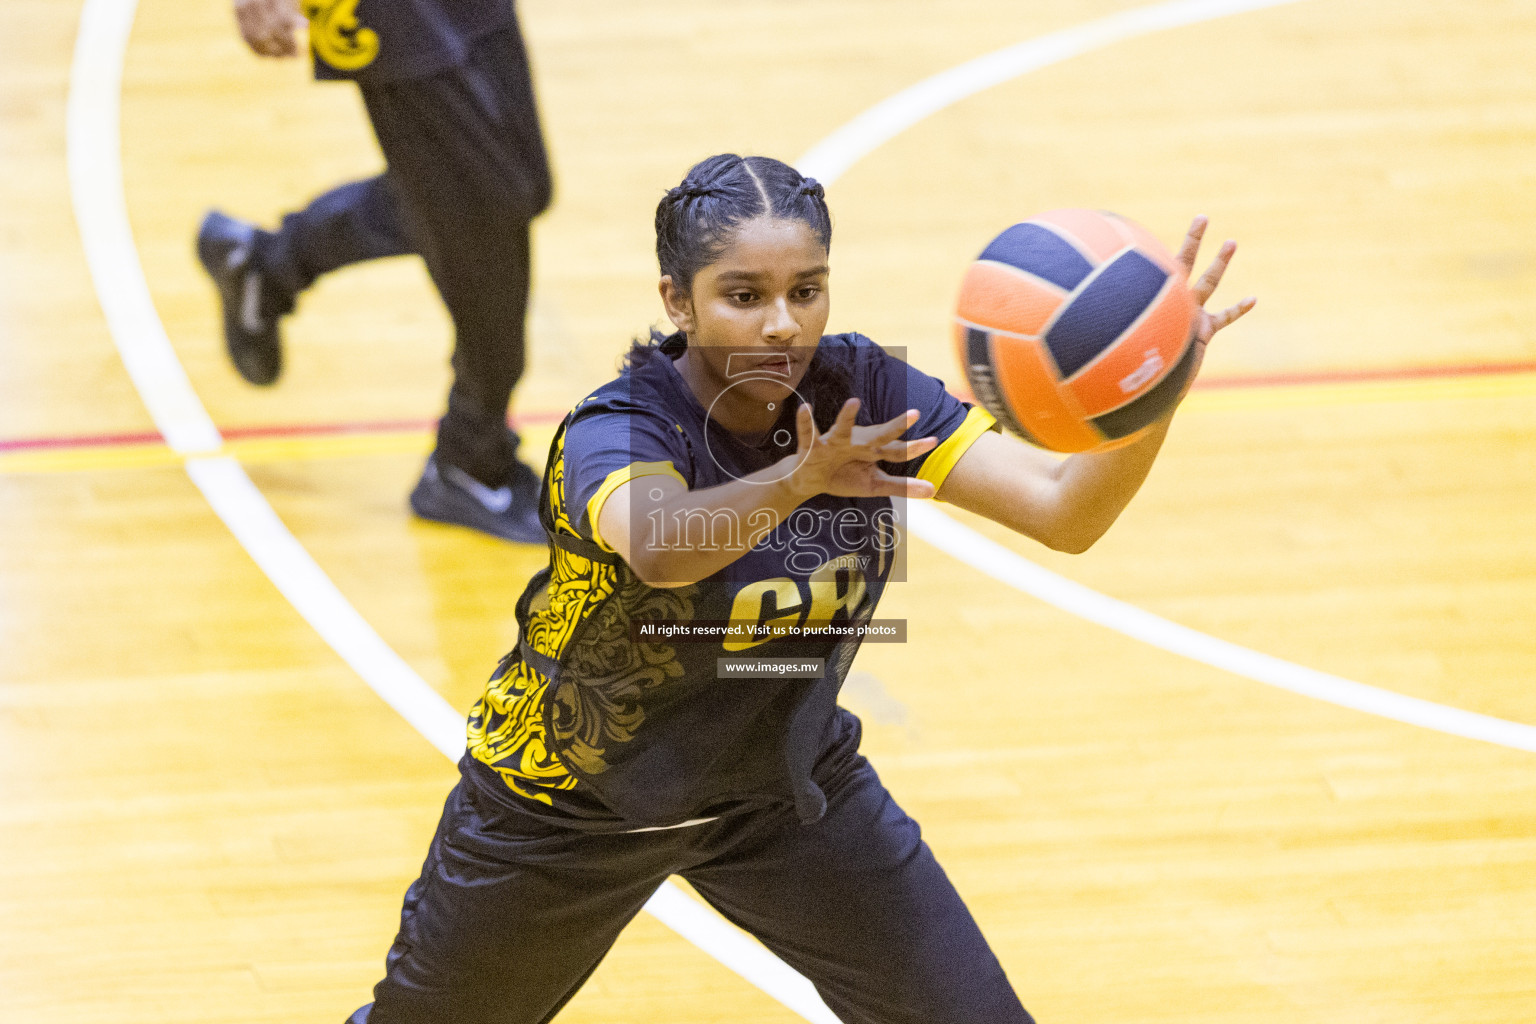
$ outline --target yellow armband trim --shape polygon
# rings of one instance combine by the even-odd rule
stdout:
[[[980,436],[993,428],[996,422],[995,418],[982,407],[972,407],[962,424],[929,454],[917,475],[917,479],[929,481],[934,485],[936,493],[961,457]]]
[[[687,482],[670,461],[636,462],[609,474],[587,504],[587,518],[591,528],[593,539],[603,550],[610,552],[616,551],[600,536],[598,524],[602,509],[607,500],[619,487],[636,479],[648,476],[670,476],[687,486]]]

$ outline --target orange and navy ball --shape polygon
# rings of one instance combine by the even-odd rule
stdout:
[[[982,252],[963,278],[956,314],[955,342],[974,397],[1008,429],[1036,445],[1059,452],[1081,452],[1127,443],[1163,416],[1177,400],[1194,366],[1195,346],[1191,343],[1196,307],[1188,287],[1185,270],[1152,234],[1133,222],[1110,213],[1081,209],[1050,211],[1003,231]]]

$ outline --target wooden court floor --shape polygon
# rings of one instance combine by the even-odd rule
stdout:
[[[1146,488],[1111,534],[1086,556],[1056,556],[957,513],[960,524],[1091,590],[1291,665],[1525,727],[1536,726],[1536,5],[1512,0],[1303,0],[1142,34],[1008,80],[927,117],[857,162],[828,189],[835,219],[832,329],[864,331],[940,377],[956,376],[944,325],[962,267],[994,232],[1045,207],[1094,205],[1131,215],[1172,241],[1196,212],[1241,246],[1223,295],[1259,295],[1257,311],[1221,338]],[[68,172],[71,65],[83,16],[105,21],[124,1],[5,0],[0,13],[0,1016],[5,1023],[339,1021],[368,996],[453,773],[450,762],[365,685],[257,567],[162,440],[114,345],[72,203],[111,166]],[[880,614],[909,620],[909,643],[865,648],[845,693],[866,724],[866,750],[966,896],[1025,1003],[1044,1022],[1514,1024],[1536,1020],[1536,753],[1336,706],[1173,654],[1050,605],[918,539]],[[352,607],[450,706],[465,710],[514,632],[513,602],[542,553],[411,521],[404,508],[447,383],[448,324],[417,260],[353,268],[322,281],[289,323],[286,378],[270,391],[246,387],[228,366],[190,238],[209,205],[264,221],[380,161],[354,92],[245,53],[223,4],[139,0],[124,60],[118,123],[125,207],[155,317],[231,456]],[[530,370],[515,408],[536,451],[563,408],[608,378],[626,341],[660,318],[649,227],[655,200],[696,159],[725,149],[795,158],[863,111],[912,84],[991,51],[1128,12],[1127,0],[1019,4],[992,0],[733,0],[727,3],[526,0],[521,6],[557,175],[557,204],[538,224]],[[577,1024],[793,1021],[801,1018],[645,914],[559,1019]]]

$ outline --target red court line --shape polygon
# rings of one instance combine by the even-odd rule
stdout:
[[[0,451],[36,450],[123,446],[139,444],[161,443],[163,439],[159,432],[124,433],[62,437],[31,438],[0,440]]]
[[[402,419],[326,424],[287,424],[223,428],[221,435],[227,440],[239,440],[276,437],[330,436],[349,434],[363,434],[397,432],[419,432],[431,429],[436,426],[436,420],[414,419]]]
[[[435,428],[438,421],[434,419],[400,419],[335,423],[306,423],[220,428],[224,440],[242,440],[277,437],[309,437],[400,432],[425,432]],[[145,432],[14,439],[0,439],[0,452],[105,447],[164,443],[159,432]],[[519,425],[539,425],[556,422],[564,417],[565,412],[546,411],[518,414],[512,421]]]
[[[1536,362],[1505,362],[1501,363],[1467,364],[1393,368],[1322,371],[1317,372],[1203,379],[1197,379],[1193,389],[1229,389],[1423,379],[1493,376],[1536,372]]]
[[[1478,376],[1501,376],[1536,372],[1536,361],[1421,366],[1417,367],[1375,368],[1288,373],[1235,377],[1197,378],[1192,391],[1215,391],[1297,386],[1460,378]],[[964,386],[950,389],[967,402],[975,400]]]
[[[1326,371],[1203,379],[1197,380],[1194,390],[1221,390],[1368,382],[1378,382],[1536,373],[1536,361]],[[435,428],[437,419],[395,419],[336,423],[307,423],[221,428],[226,441],[277,437],[307,437],[425,431]],[[0,439],[0,452],[109,447],[163,443],[159,432],[142,432],[13,439]],[[519,414],[512,419],[515,424],[540,425],[557,422],[564,417],[565,411],[538,411]],[[956,387],[956,393],[969,400],[968,391]]]

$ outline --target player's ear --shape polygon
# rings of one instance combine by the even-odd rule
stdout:
[[[660,278],[659,290],[668,318],[677,329],[685,333],[691,333],[693,328],[693,307],[690,295],[685,292],[676,285],[671,275],[664,275]]]

